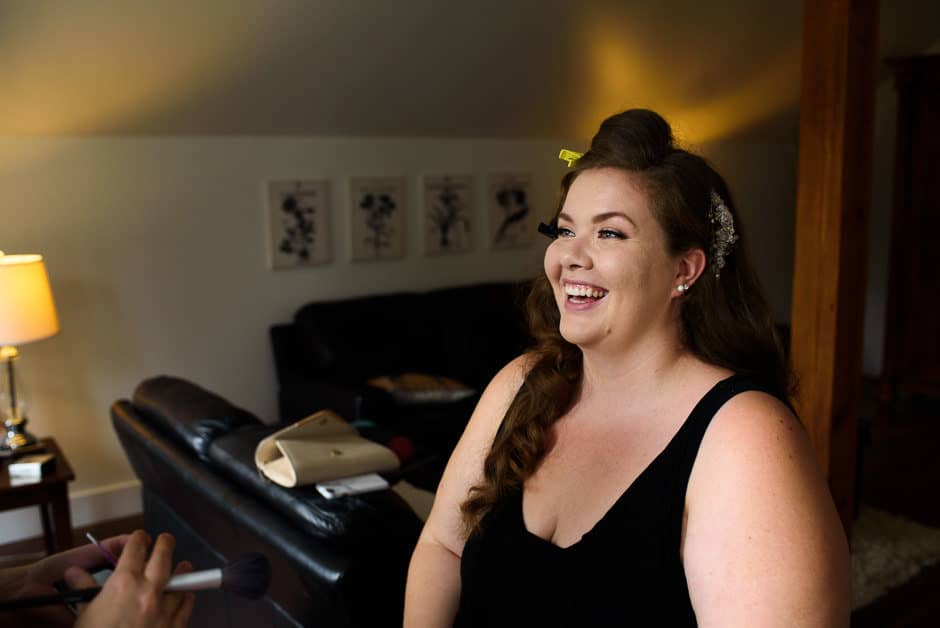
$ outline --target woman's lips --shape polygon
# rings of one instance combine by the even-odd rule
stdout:
[[[569,297],[580,297],[603,298],[609,292],[604,288],[591,284],[569,281],[563,281],[562,286],[563,292]]]
[[[580,312],[592,309],[598,307],[601,300],[603,299],[595,299],[584,302],[574,302],[570,298],[565,300],[564,306],[566,311],[571,312]]]
[[[590,310],[598,306],[608,294],[606,290],[594,288],[583,288],[578,290],[574,290],[567,286],[566,287],[564,306],[566,311],[575,312]],[[571,292],[579,292],[582,294],[571,294]]]

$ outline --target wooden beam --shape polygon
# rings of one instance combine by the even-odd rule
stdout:
[[[863,327],[874,132],[874,85],[878,39],[878,0],[804,0],[795,263],[792,306],[791,359],[800,383],[796,405],[826,475],[844,525],[848,531],[854,512],[854,486],[861,375]]]

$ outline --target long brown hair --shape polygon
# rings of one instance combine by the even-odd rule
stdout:
[[[706,268],[680,302],[680,339],[686,349],[702,360],[757,379],[786,397],[793,389],[793,380],[758,280],[748,260],[740,220],[726,183],[704,159],[676,146],[669,123],[653,111],[634,109],[607,118],[602,124],[589,149],[562,179],[560,200],[553,220],[555,224],[572,182],[587,169],[612,167],[640,175],[639,179],[650,201],[652,214],[666,234],[666,246],[675,255],[698,247],[707,254]],[[484,463],[484,481],[473,487],[461,507],[466,534],[477,532],[487,511],[510,492],[519,488],[534,471],[548,449],[551,426],[568,410],[582,379],[582,354],[578,347],[564,340],[559,333],[560,316],[548,278],[541,274],[534,282],[526,303],[527,319],[535,344],[530,353],[529,370],[505,416]],[[739,240],[725,257],[725,264],[717,275],[711,253],[715,230],[710,218],[712,192],[719,194],[732,214]]]

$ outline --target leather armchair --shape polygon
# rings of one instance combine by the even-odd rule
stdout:
[[[153,535],[166,530],[177,536],[177,558],[188,558],[199,568],[219,567],[249,551],[260,551],[272,561],[273,581],[267,596],[259,601],[243,600],[222,591],[199,593],[192,621],[193,626],[400,626],[407,565],[422,523],[408,505],[392,490],[326,500],[311,487],[285,489],[263,478],[254,467],[253,454],[256,442],[281,426],[266,426],[250,413],[185,380],[159,376],[140,383],[132,398],[116,401],[111,408],[112,423],[129,460],[142,485],[145,526]]]

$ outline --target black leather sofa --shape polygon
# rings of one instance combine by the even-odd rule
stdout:
[[[487,383],[500,368],[525,350],[529,342],[523,313],[529,282],[498,282],[440,289],[422,293],[395,293],[334,301],[309,303],[298,310],[291,323],[273,325],[270,332],[279,387],[279,410],[281,421],[292,422],[327,406],[351,421],[373,421],[393,433],[407,437],[414,445],[422,473],[415,469],[410,479],[419,487],[434,491],[443,467]],[[389,393],[367,384],[369,378],[419,372],[452,378],[475,390],[475,395],[455,402],[405,404],[395,401]]]
[[[188,558],[199,568],[217,567],[252,550],[269,556],[274,576],[269,594],[261,601],[247,601],[223,592],[199,593],[192,626],[400,626],[407,567],[422,521],[396,493],[390,490],[326,500],[311,487],[284,489],[264,479],[254,467],[253,454],[257,442],[284,424],[265,425],[255,416],[187,380],[162,376],[144,380],[129,399],[116,400],[111,409],[112,424],[142,486],[145,526],[153,534],[168,530],[178,538],[177,559]],[[394,484],[399,478],[433,490],[452,446],[470,414],[477,396],[454,404],[436,403],[404,408],[364,384],[369,376],[414,371],[452,376],[480,390],[496,371],[526,345],[519,306],[523,288],[512,283],[439,290],[425,294],[391,295],[303,306],[292,324],[272,327],[283,418],[292,420],[326,407],[360,420],[362,435],[384,442],[390,433],[410,435],[418,452],[414,459],[388,478]]]

